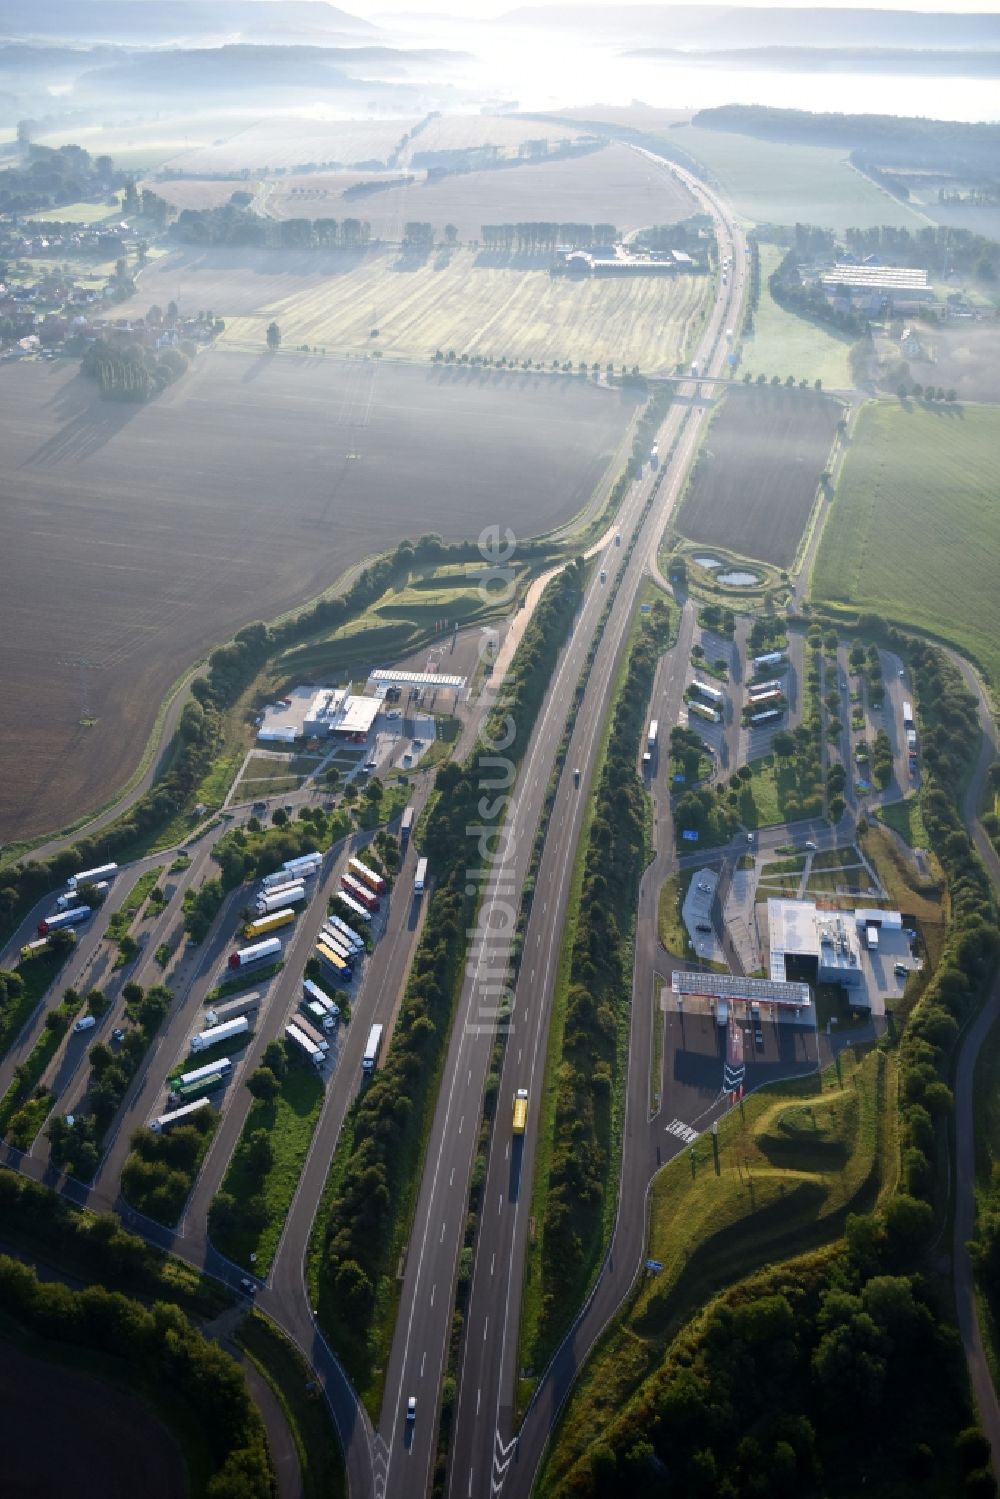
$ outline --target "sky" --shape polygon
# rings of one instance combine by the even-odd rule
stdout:
[[[384,0],[331,0],[345,9],[368,20],[378,21],[380,17],[405,16],[424,13],[451,14],[465,18],[488,19],[523,5],[533,5],[537,3],[562,3],[562,0],[456,0],[452,3],[437,3],[433,0],[393,0],[387,5]],[[912,0],[852,0],[851,6],[845,6],[842,0],[766,0],[767,4],[782,7],[838,9],[843,8],[926,11],[948,14],[993,14],[998,8],[998,0],[942,0],[927,0],[923,3],[916,3]],[[721,0],[741,9],[755,8],[740,0]],[[679,0],[685,4],[721,3],[719,0]],[[579,5],[566,0],[566,9],[579,9]]]

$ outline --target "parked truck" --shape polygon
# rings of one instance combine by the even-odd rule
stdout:
[[[371,912],[345,890],[338,892],[338,898],[353,917],[368,923],[371,919]]]
[[[340,1016],[340,1006],[315,983],[306,978],[303,982],[303,989],[304,997],[311,1002],[317,1004],[336,1022]]]
[[[346,939],[354,952],[360,952],[364,950],[364,942],[360,935],[338,916],[333,915],[328,918],[328,923]]]
[[[289,1023],[285,1028],[285,1038],[298,1047],[317,1067],[321,1067],[325,1058],[325,1053],[313,1043],[297,1023]]]
[[[61,912],[76,908],[83,904],[83,898],[76,889],[60,895],[56,900],[56,912]],[[102,881],[94,886],[95,892],[103,897],[110,887],[108,881]]]
[[[341,875],[341,884],[343,888],[352,898],[371,911],[377,911],[379,907],[379,900],[375,891],[349,873]]]
[[[250,1016],[256,1012],[262,1002],[263,997],[260,991],[249,991],[249,992],[223,1004],[215,1004],[205,1011],[204,1018],[207,1027],[216,1027],[242,1015]]]
[[[302,875],[294,875],[282,869],[262,878],[260,882],[260,889],[258,897],[267,896],[282,889],[296,887],[303,884]]]
[[[275,960],[280,957],[282,950],[282,942],[276,937],[271,937],[235,951],[230,956],[228,966],[232,969],[239,970],[262,962]]]
[[[262,916],[247,925],[245,929],[245,936],[252,940],[262,938],[294,922],[296,915],[295,910],[289,907],[277,910]]]
[[[307,878],[318,872],[322,864],[322,856],[317,852],[313,851],[284,862],[282,868],[286,873],[299,877]]]
[[[351,876],[358,879],[368,886],[378,894],[383,894],[387,886],[384,877],[357,857],[351,857],[348,862],[348,871]]]
[[[210,1105],[208,1096],[203,1096],[151,1121],[149,1126],[151,1130],[157,1133],[167,1131],[179,1123],[189,1123],[192,1117]]]
[[[190,1051],[198,1052],[225,1041],[248,1035],[250,1029],[249,1018],[246,1014],[234,1018],[220,1025],[211,1027],[192,1037],[190,1043]]]
[[[305,903],[308,897],[303,882],[297,883],[276,888],[275,890],[259,894],[256,900],[256,910],[259,917],[270,915],[277,911]]]
[[[37,930],[39,937],[47,937],[51,932],[62,929],[71,929],[89,919],[92,913],[91,908],[85,905],[72,908],[65,911],[52,913],[38,923]]]
[[[119,866],[114,861],[106,864],[78,872],[68,878],[66,883],[69,890],[75,890],[80,884],[96,884],[103,881],[110,881],[117,874]]]
[[[307,998],[303,998],[300,1005],[304,1018],[324,1032],[333,1030],[337,1021],[319,1001]]]
[[[329,1041],[320,1029],[314,1025],[304,1014],[300,1013],[295,1016],[294,1023],[321,1052],[326,1053],[329,1049]]]

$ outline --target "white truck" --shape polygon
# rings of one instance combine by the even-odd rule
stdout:
[[[278,888],[272,891],[261,893],[256,900],[256,912],[258,916],[265,916],[286,908],[290,908],[303,903],[307,900],[307,896],[304,883],[298,882],[292,885]]]
[[[247,1035],[250,1029],[249,1017],[245,1014],[221,1024],[210,1028],[192,1037],[190,1043],[190,1050],[195,1053],[221,1042]]]
[[[184,1123],[190,1122],[192,1116],[210,1105],[210,1100],[204,1096],[149,1122],[149,1128],[157,1133],[169,1130],[179,1122]]]

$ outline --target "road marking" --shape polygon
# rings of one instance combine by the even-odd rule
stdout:
[[[436,1290],[436,1282],[432,1287],[430,1298],[430,1306],[433,1307],[435,1298]]]
[[[490,1269],[491,1277],[494,1273],[495,1269],[495,1250],[491,1256],[491,1271]]]
[[[480,1412],[481,1402],[481,1386],[477,1390],[477,1418]]]
[[[445,1223],[442,1223],[440,1242],[443,1242],[446,1227]]]
[[[460,1136],[464,1125],[464,1116],[462,1116],[458,1127],[458,1132]]]
[[[484,1325],[483,1341],[485,1342],[487,1338],[489,1321],[488,1315],[485,1320]]]
[[[503,1194],[501,1193],[499,1197],[498,1208],[498,1213],[502,1212],[503,1202]]]
[[[455,1173],[455,1169],[453,1166],[450,1176],[449,1182],[449,1186],[453,1186]]]
[[[698,1132],[679,1119],[675,1118],[665,1127],[667,1131],[686,1143],[691,1144],[698,1138]]]
[[[420,1378],[423,1378],[425,1365],[426,1355],[426,1350],[422,1355],[420,1369]]]

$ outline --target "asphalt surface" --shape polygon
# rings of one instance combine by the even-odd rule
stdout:
[[[675,402],[658,434],[661,454],[678,445],[660,472],[632,488],[619,518],[622,548],[610,547],[602,559],[608,584],[595,579],[557,671],[519,776],[516,802],[508,819],[510,856],[503,869],[503,886],[486,905],[491,930],[489,966],[503,970],[510,944],[493,920],[507,897],[514,908],[572,694],[608,588],[619,584],[614,606],[602,633],[586,694],[580,706],[542,857],[514,997],[478,1236],[451,1447],[448,1493],[472,1498],[496,1492],[514,1471],[525,1472],[512,1422],[522,1275],[527,1242],[538,1111],[530,1106],[543,1078],[551,992],[559,962],[572,868],[607,707],[607,685],[614,677],[638,595],[696,447],[706,409],[697,401]],[[436,1443],[436,1407],[450,1331],[456,1273],[464,1235],[468,1189],[492,1044],[491,1027],[477,1027],[483,963],[474,959],[461,998],[432,1131],[403,1284],[400,1316],[386,1376],[374,1494],[423,1494],[429,1484]],[[740,305],[745,272],[741,242],[733,250],[736,269],[728,295],[712,309],[696,358],[701,368],[708,357],[725,358],[724,330]],[[511,1139],[509,1121],[514,1093],[521,1086],[529,1092],[528,1129],[518,1146]],[[625,562],[640,510],[655,483],[658,497]],[[404,1406],[411,1395],[417,1398],[418,1420],[407,1430]],[[581,788],[573,786],[574,767],[581,769]],[[621,1218],[631,1225],[630,1203]]]

